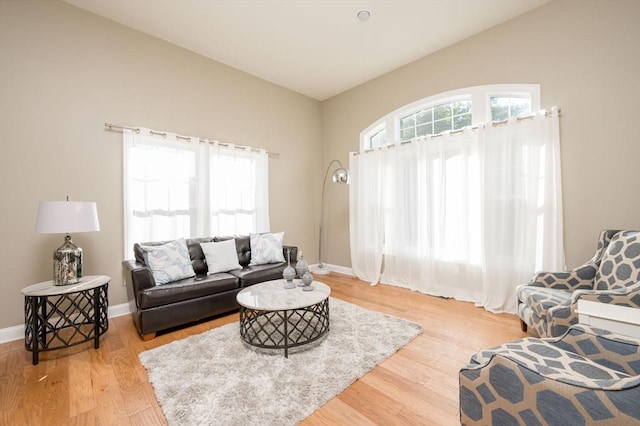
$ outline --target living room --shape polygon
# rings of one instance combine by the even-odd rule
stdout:
[[[270,229],[285,232],[285,242],[303,250],[310,263],[317,262],[323,172],[333,158],[348,164],[349,153],[360,150],[360,133],[379,118],[418,99],[461,88],[492,84],[539,83],[541,108],[561,107],[561,149],[565,259],[568,268],[577,267],[592,255],[599,232],[604,229],[638,229],[640,225],[640,146],[637,142],[635,119],[640,111],[640,4],[634,0],[592,1],[551,1],[501,24],[321,101],[292,91],[61,1],[0,1],[0,119],[2,155],[0,159],[0,193],[3,198],[0,229],[3,250],[0,261],[0,343],[17,339],[25,321],[23,288],[51,278],[51,253],[62,242],[59,234],[37,234],[34,229],[39,201],[49,200],[96,201],[101,231],[74,235],[74,241],[83,248],[85,273],[110,275],[109,305],[124,310],[128,299],[122,272],[124,238],[122,134],[105,131],[104,123],[145,127],[258,147],[280,154],[270,161],[269,178]],[[346,272],[351,266],[348,188],[334,185],[325,194],[324,262]],[[354,293],[371,291],[365,283],[356,281]]]

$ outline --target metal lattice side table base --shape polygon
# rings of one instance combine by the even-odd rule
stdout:
[[[246,343],[255,347],[270,349],[284,349],[285,358],[288,358],[289,349],[313,342],[319,339],[329,331],[330,320],[329,315],[329,298],[318,303],[304,308],[289,310],[270,311],[251,309],[240,305],[240,335]]]
[[[50,296],[25,296],[25,348],[33,353],[33,365],[38,364],[40,352],[48,351],[72,346],[93,340],[95,349],[99,349],[99,337],[108,330],[108,283],[98,287],[76,292]]]

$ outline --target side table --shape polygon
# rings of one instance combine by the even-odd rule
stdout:
[[[85,276],[79,284],[60,286],[54,285],[53,280],[32,285],[21,290],[25,298],[25,348],[32,352],[32,359],[33,365],[39,364],[39,352],[48,351],[68,347],[93,340],[95,349],[99,349],[99,337],[108,330],[108,318],[107,314],[108,304],[108,285],[111,278],[107,276]]]

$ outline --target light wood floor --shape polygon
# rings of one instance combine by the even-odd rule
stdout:
[[[511,315],[494,315],[469,303],[433,297],[390,286],[381,285],[373,287],[359,280],[336,274],[320,278],[332,288],[332,296],[370,309],[408,319],[423,324],[423,333],[340,394],[304,421],[303,425],[347,424],[352,425],[453,425],[458,424],[458,371],[477,350],[523,336],[517,318]],[[23,340],[0,345],[0,425],[160,425],[166,423],[146,374],[137,357],[139,352],[238,320],[237,313],[227,316],[160,335],[150,342],[143,342],[138,335],[129,315],[110,319],[110,328],[102,338],[100,348],[96,351],[90,343],[42,354],[38,366],[31,365],[31,353],[25,350]]]

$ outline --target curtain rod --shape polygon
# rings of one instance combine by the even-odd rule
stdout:
[[[105,130],[109,131],[120,132],[124,130],[130,130],[136,133],[140,133],[140,128],[105,123]],[[260,152],[261,150],[253,147],[240,145],[234,145],[236,149],[248,150],[248,149],[256,152]],[[177,135],[179,134],[175,134],[176,139],[185,141],[190,142],[192,141],[192,137]],[[150,130],[151,135],[161,136],[165,139],[167,135],[167,132],[161,132]],[[279,153],[268,151],[266,151],[270,158],[279,159]],[[215,140],[210,140],[199,138],[196,140],[200,143],[213,143]],[[220,146],[229,147],[230,144],[217,141]]]
[[[429,138],[429,140],[435,139],[447,135],[453,135],[464,132],[466,130],[477,130],[478,128],[490,125],[494,127],[505,125],[509,122],[509,118],[504,120],[491,122],[464,127],[466,128],[450,131],[446,131],[436,134],[422,136],[418,138]],[[376,148],[368,149],[351,153],[355,156],[368,153],[377,150],[385,148],[393,148],[398,144],[387,144]],[[516,117],[516,121],[519,122],[535,118],[537,114],[530,114],[528,115]],[[398,145],[403,145],[411,143],[413,139],[410,140],[402,141]],[[545,111],[544,115],[547,117],[551,115],[552,111]],[[559,117],[561,116],[561,109],[557,108],[557,112]]]

